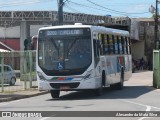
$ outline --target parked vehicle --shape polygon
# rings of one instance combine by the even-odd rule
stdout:
[[[4,82],[2,83],[6,84],[15,85],[16,81],[16,76],[15,71],[11,68],[12,67],[8,65],[4,65]],[[0,78],[1,78],[2,78],[2,66],[0,63]],[[2,80],[0,79],[0,80],[0,84]]]

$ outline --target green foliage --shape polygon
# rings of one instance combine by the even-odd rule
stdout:
[[[154,15],[153,13],[152,18],[155,18],[155,14]],[[158,15],[158,18],[160,18],[160,15]]]

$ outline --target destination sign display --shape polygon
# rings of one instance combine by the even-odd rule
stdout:
[[[75,35],[83,35],[83,29],[62,29],[60,30],[50,30],[46,31],[46,35],[49,36],[61,36],[68,35],[66,36]]]

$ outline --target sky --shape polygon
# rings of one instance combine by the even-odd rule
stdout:
[[[149,11],[150,6],[153,5],[155,8],[156,4],[156,0],[63,0],[65,3],[63,9],[64,12],[81,13],[89,14],[102,15],[106,16],[108,15],[114,17],[125,17],[127,16],[131,18],[148,18],[152,17],[152,15]],[[58,0],[0,0],[0,11],[45,11],[56,11],[58,10],[57,3]],[[160,6],[159,4],[158,7]]]

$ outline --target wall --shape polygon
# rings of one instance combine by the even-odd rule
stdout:
[[[139,22],[133,19],[131,19],[131,25],[130,34],[130,38],[135,40],[139,40]]]
[[[4,28],[0,27],[0,38],[5,38],[3,39],[8,38],[19,38],[20,36],[20,28],[21,27],[18,26],[14,27]]]
[[[132,43],[131,49],[132,47],[132,58],[135,59],[141,59],[143,57],[146,61],[146,56],[144,54],[144,41],[138,41],[140,42]]]
[[[14,26],[16,27],[3,28],[5,27],[0,27],[0,38],[4,38],[2,39],[9,38],[20,38],[20,26]],[[30,37],[31,37],[38,34],[38,29],[47,25],[30,25]],[[47,26],[49,26],[48,24]]]

